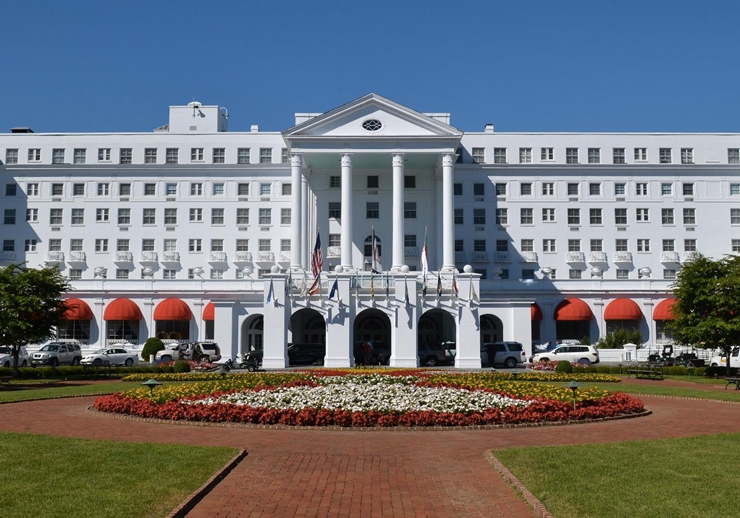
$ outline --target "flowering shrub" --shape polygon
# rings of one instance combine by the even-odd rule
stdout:
[[[567,388],[540,384],[509,381],[492,373],[456,373],[400,369],[391,375],[381,373],[336,375],[335,371],[303,373],[266,373],[220,377],[211,381],[187,383],[160,387],[152,394],[145,388],[98,398],[94,407],[102,411],[165,419],[219,422],[241,422],[267,425],[364,427],[425,426],[460,426],[590,419],[639,412],[643,410],[642,401],[623,394],[611,394],[599,389],[586,389],[578,391],[576,409],[573,409],[572,392]]]

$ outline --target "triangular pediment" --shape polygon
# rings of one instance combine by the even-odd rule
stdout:
[[[349,139],[400,138],[461,138],[462,132],[437,118],[421,113],[378,95],[372,93],[335,109],[309,119],[283,132],[283,136],[288,140],[296,139],[327,138]]]

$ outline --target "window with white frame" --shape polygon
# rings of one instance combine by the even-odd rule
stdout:
[[[30,209],[26,209],[26,221],[29,222],[38,222],[38,209],[36,208],[28,208]]]
[[[731,164],[736,164],[740,163],[740,148],[728,148],[728,163]]]
[[[635,184],[636,190],[636,195],[641,196],[647,196],[648,192],[648,185],[649,184],[640,182]]]
[[[80,269],[70,269],[69,272],[69,279],[72,280],[81,280],[82,278],[82,270]]]
[[[734,184],[730,184],[730,195],[737,196],[735,195],[740,195],[740,184],[738,183],[732,183]]]
[[[222,239],[212,239],[211,242],[211,251],[214,252],[223,252],[224,250],[224,240]]]
[[[615,183],[615,195],[618,196],[624,196],[626,193],[626,184],[624,183]]]
[[[144,163],[147,164],[156,164],[157,162],[157,151],[159,151],[155,148],[145,148],[144,153]]]
[[[19,149],[16,148],[12,149],[6,149],[6,155],[5,164],[8,165],[17,164],[18,162],[18,150]]]
[[[164,225],[177,225],[177,208],[164,208]]]
[[[290,225],[291,223],[291,209],[289,208],[281,208],[281,225]]]
[[[271,194],[271,183],[260,183],[260,196],[263,197],[269,197]]]
[[[40,162],[41,160],[41,149],[37,148],[32,148],[28,150],[28,162]]]
[[[166,280],[171,280],[176,279],[176,270],[174,269],[164,269],[163,272],[163,279]]]
[[[73,196],[84,196],[85,194],[85,184],[83,183],[74,183],[73,186]]]
[[[568,216],[568,225],[580,225],[580,209],[576,208],[569,208],[567,212]]]
[[[532,148],[519,148],[519,162],[522,163],[532,163]]]
[[[532,195],[532,183],[530,182],[525,182],[520,184],[520,195],[524,196],[528,196]]]
[[[694,184],[692,183],[683,183],[682,186],[682,191],[684,196],[693,196],[694,194]]]
[[[38,243],[36,239],[26,239],[25,242],[25,252],[30,253],[35,253],[37,250],[37,243]]]
[[[166,183],[165,186],[165,195],[168,196],[176,196],[177,194],[177,184],[175,183]]]
[[[238,148],[237,151],[237,163],[240,164],[250,164],[250,148]]]
[[[693,152],[693,148],[681,148],[681,163],[684,164],[693,164],[694,162]]]
[[[683,208],[683,221],[684,225],[696,225],[696,216],[694,208]]]
[[[262,252],[267,252],[271,251],[271,240],[269,239],[259,239],[258,242],[258,250]]]
[[[602,214],[602,209],[598,208],[590,208],[589,213],[590,225],[602,225],[603,221]]]
[[[674,209],[670,208],[662,208],[661,211],[661,219],[662,225],[674,225]]]
[[[615,213],[615,224],[618,225],[625,225],[628,223],[627,216],[627,209],[625,208],[616,208],[614,209]]]
[[[62,251],[62,240],[60,239],[50,239],[48,243],[48,247],[49,251]]]
[[[119,208],[118,211],[118,218],[117,216],[118,225],[130,225],[131,221],[130,217],[131,209],[127,208]]]
[[[263,164],[267,164],[272,163],[272,149],[270,148],[260,148],[260,163]]]
[[[507,225],[508,223],[508,209],[506,208],[500,208],[496,209],[496,224],[501,225]]]
[[[588,148],[588,163],[591,164],[599,164],[600,162],[600,148]]]
[[[485,148],[472,148],[472,158],[474,163],[483,164],[485,164]]]
[[[522,252],[533,252],[534,250],[534,240],[532,239],[521,239],[520,244],[520,248]]]
[[[543,252],[546,253],[552,253],[556,252],[556,250],[555,246],[556,240],[554,239],[543,239]]]
[[[740,209],[736,208],[733,208],[730,210],[731,214],[731,223],[732,225],[736,225],[740,224]]]
[[[593,252],[602,252],[603,250],[603,240],[601,239],[591,239],[590,242],[590,251]]]
[[[238,183],[237,186],[237,192],[238,196],[242,197],[246,197],[249,196],[249,184],[247,183]]]
[[[648,222],[649,220],[649,209],[645,208],[637,208],[636,211],[636,221],[639,222]]]
[[[670,183],[662,183],[661,186],[661,195],[665,196],[669,196],[672,195],[672,189],[673,185]]]
[[[330,247],[341,246],[341,234],[329,234],[329,242],[328,246]]]
[[[221,164],[225,163],[225,149],[223,148],[213,148],[212,153],[212,160],[214,164]]]
[[[650,240],[648,239],[637,239],[637,252],[650,252]]]
[[[577,280],[582,278],[582,270],[570,269],[569,272],[569,279],[573,280]]]
[[[269,208],[260,208],[259,211],[259,225],[271,225],[271,209]]]
[[[237,208],[236,219],[237,225],[249,225],[249,208]]]
[[[210,271],[210,279],[213,280],[220,280],[224,278],[224,270],[222,269],[212,268]]]
[[[666,280],[672,280],[676,279],[676,270],[674,269],[664,269],[663,272],[663,278]]]
[[[500,240],[496,240],[496,251],[499,252],[507,252],[508,250],[508,240],[504,239],[498,239]]]
[[[203,192],[203,184],[199,182],[195,182],[197,183],[190,183],[190,195],[193,196],[202,196]]]
[[[634,148],[634,160],[637,161],[647,161],[647,148]]]
[[[495,186],[496,193],[497,197],[506,196],[507,192],[507,184],[505,183],[496,183]]]
[[[144,186],[144,195],[147,196],[155,196],[156,194],[156,184],[154,183],[145,183]]]
[[[142,239],[142,251],[147,252],[151,252],[155,251],[155,240],[150,238],[145,238],[147,239]],[[126,246],[128,246],[128,240],[124,240],[126,241]]]
[[[531,280],[535,278],[535,273],[533,269],[523,269],[522,271],[522,275],[521,279],[524,280]]]
[[[626,239],[616,239],[615,242],[615,251],[620,252],[625,252],[629,251],[628,246],[628,240]]]
[[[192,222],[202,222],[203,220],[203,209],[201,208],[190,208],[189,211],[189,221]]]
[[[73,163],[76,164],[85,164],[86,162],[86,149],[76,148],[78,149],[74,149],[73,159]]]
[[[533,208],[520,208],[520,225],[534,225],[533,216]]]
[[[568,251],[571,252],[580,252],[581,250],[581,243],[580,239],[569,239],[568,242]]]
[[[130,196],[131,192],[131,184],[129,183],[120,183],[119,186],[119,196],[123,197],[128,196]]]
[[[116,250],[120,252],[126,252],[130,251],[130,240],[128,239],[117,239],[116,246]]]
[[[50,211],[50,225],[62,225],[63,221],[63,209],[59,208],[51,208]]]
[[[281,184],[282,194],[284,196],[291,196],[292,194],[292,184],[287,182]]]
[[[28,183],[26,186],[26,195],[29,197],[35,197],[39,195],[39,184],[37,183]]]
[[[457,209],[454,209],[454,223],[457,225],[463,225],[464,223],[464,210],[460,208],[460,209],[455,208]]]
[[[629,271],[625,269],[617,269],[616,272],[616,279],[620,280],[624,280],[629,279]]]
[[[191,148],[191,161],[194,162],[202,162],[204,159],[204,148]]]
[[[131,164],[132,162],[132,149],[130,148],[122,148],[119,152],[119,160],[120,164]]]
[[[541,150],[541,161],[550,161],[554,160],[554,152],[552,147],[542,147]]]
[[[542,221],[545,222],[555,222],[555,209],[553,208],[543,208],[542,211]]]
[[[249,240],[247,239],[237,239],[236,242],[236,251],[239,252],[248,252],[249,250]]]
[[[662,242],[662,251],[667,252],[671,252],[675,251],[675,240],[671,239],[663,239]]]
[[[64,149],[54,148],[56,149],[52,149],[52,164],[64,164],[65,156],[65,151]],[[29,161],[31,161],[30,154],[29,156]]]
[[[202,252],[202,241],[203,240],[195,238],[197,239],[189,239],[188,249],[190,253],[198,253]]]
[[[109,148],[99,148],[98,151],[98,161],[101,162],[110,162],[111,160],[111,149]]]
[[[578,148],[566,148],[566,163],[569,164],[575,164],[579,163],[579,153]]]
[[[289,239],[281,239],[280,244],[280,248],[281,252],[290,252],[291,250],[291,240]]]
[[[543,182],[542,185],[542,195],[545,196],[552,196],[555,194],[554,187],[554,183],[552,182]]]
[[[285,164],[289,162],[288,149],[286,148],[282,148],[281,151],[281,163]]]
[[[474,225],[486,225],[486,208],[473,208],[473,221]]]
[[[83,240],[81,239],[71,239],[70,242],[70,251],[83,251]]]
[[[212,184],[212,195],[217,196],[221,196],[225,194],[225,187],[224,183],[218,182]]]
[[[107,253],[108,251],[108,239],[96,239],[95,242],[95,252],[100,253]]]
[[[601,194],[601,184],[599,183],[591,182],[593,183],[589,183],[589,194],[592,196],[600,196]]]
[[[177,250],[177,240],[175,239],[164,239],[163,244],[163,251],[166,252],[176,252]]]
[[[668,164],[672,163],[672,149],[670,148],[659,148],[659,163],[662,164]]]
[[[84,208],[71,208],[71,225],[84,225]]]
[[[568,196],[578,196],[579,192],[579,184],[577,183],[568,183],[567,186],[567,192]]]
[[[616,164],[625,164],[625,148],[613,148],[613,163]]]
[[[179,160],[179,148],[166,148],[165,157],[165,164],[178,164]]]
[[[507,163],[507,148],[499,147],[494,147],[494,164],[503,164]]]
[[[379,219],[379,202],[366,202],[366,219]]]
[[[341,188],[341,176],[337,176],[333,175],[329,177],[329,188]]]
[[[687,252],[696,252],[697,250],[697,240],[692,238],[693,239],[684,239],[684,251]]]
[[[224,210],[226,209],[220,208],[211,208],[211,225],[224,225]]]

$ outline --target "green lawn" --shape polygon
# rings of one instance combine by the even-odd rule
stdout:
[[[701,386],[704,382],[697,382],[695,387],[689,384],[684,387],[672,387],[664,385],[661,381],[657,380],[649,384],[631,385],[620,383],[615,384],[603,383],[589,383],[583,382],[578,384],[584,388],[591,388],[596,387],[614,392],[620,392],[637,395],[661,395],[681,397],[689,397],[703,399],[740,402],[740,392],[732,386],[726,390],[718,390],[703,388]],[[568,383],[549,383],[562,386]],[[720,386],[724,386],[726,382],[721,382]]]
[[[53,381],[46,383],[38,383],[12,382],[10,387],[4,385],[0,387],[0,402],[22,401],[32,399],[40,399],[67,396],[100,395],[124,391],[135,387],[139,387],[141,383],[133,382],[123,382],[116,380],[105,383],[89,384],[70,384],[63,381]]]
[[[165,516],[187,496],[199,487],[238,452],[234,449],[225,448],[117,442],[7,433],[0,433],[0,500],[0,513],[4,518],[87,517],[152,517]]]
[[[740,493],[740,478],[737,473],[740,462],[740,434],[724,434],[688,438],[558,447],[535,447],[494,450],[494,454],[557,518],[631,518],[652,517],[691,518],[724,518],[738,515],[738,504],[736,496]],[[562,433],[579,433],[575,430]]]

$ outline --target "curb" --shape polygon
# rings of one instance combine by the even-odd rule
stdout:
[[[180,505],[167,515],[167,518],[185,518],[193,508],[209,493],[248,455],[247,450],[240,450],[240,452],[235,456],[224,466],[199,488],[188,496]]]
[[[541,518],[555,518],[545,507],[499,460],[495,457],[491,451],[486,451],[484,455],[489,464],[496,470],[506,483],[520,493],[523,499],[533,508],[535,515]]]

